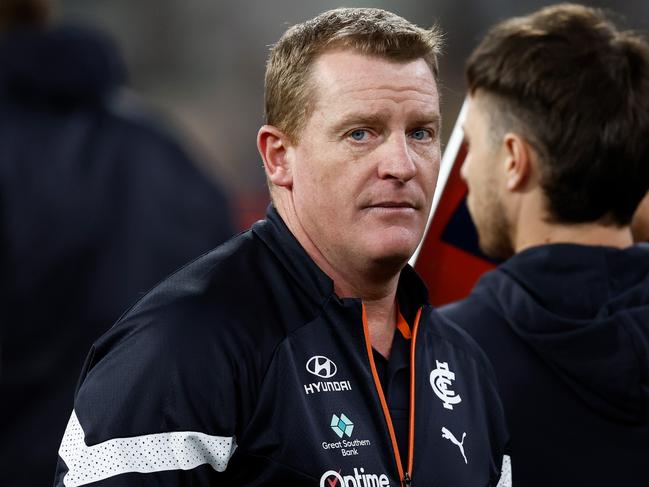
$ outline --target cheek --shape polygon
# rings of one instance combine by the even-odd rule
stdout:
[[[433,177],[434,181],[437,181],[439,174],[441,166],[441,153],[442,152],[438,151],[433,165]]]
[[[435,190],[439,175],[441,162],[439,155],[437,153],[434,157],[423,160],[420,164],[420,169],[419,169],[426,193],[432,194]]]
[[[480,161],[476,161],[475,157],[470,156],[468,155],[466,160],[463,166],[464,176],[465,181],[471,192],[471,190],[475,191],[475,187],[479,182],[482,178],[480,172]]]
[[[318,214],[322,220],[329,220],[342,217],[345,210],[350,207],[355,191],[353,176],[346,172],[342,166],[330,160],[321,159],[312,161],[307,165],[303,165],[295,176],[294,191],[299,204],[310,209],[309,211]]]

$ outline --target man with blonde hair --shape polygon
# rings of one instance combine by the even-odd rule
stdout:
[[[272,49],[266,75],[266,121],[257,138],[273,200],[265,221],[182,269],[151,292],[95,344],[84,369],[73,412],[61,445],[57,485],[190,485],[363,487],[417,485],[463,486],[497,485],[506,437],[501,408],[488,362],[473,342],[426,304],[427,290],[407,262],[423,235],[440,163],[440,122],[436,59],[440,41],[437,31],[421,29],[393,14],[377,9],[337,9],[290,28]]]

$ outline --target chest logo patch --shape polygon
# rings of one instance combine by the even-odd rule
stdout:
[[[467,457],[466,457],[463,445],[466,436],[466,432],[463,432],[462,441],[458,441],[456,437],[446,428],[442,426],[441,432],[442,430],[442,438],[447,439],[457,446],[458,446],[466,464],[468,464]]]
[[[459,404],[462,400],[459,394],[457,394],[451,389],[449,389],[455,379],[455,373],[449,370],[447,362],[436,361],[436,368],[431,371],[430,378],[431,385],[434,392],[440,400],[442,400],[444,408],[451,410],[453,410],[453,405]]]
[[[332,417],[330,426],[337,435],[341,438],[345,435],[351,437],[354,425],[352,421],[343,413],[341,413],[340,417],[335,414]]]
[[[363,439],[359,438],[351,439],[354,426],[353,422],[343,412],[339,416],[333,413],[330,425],[331,429],[341,439],[333,442],[323,441],[321,445],[323,450],[328,451],[338,451],[343,457],[359,455],[364,447],[372,446],[370,439]],[[344,483],[339,487],[345,487]],[[345,439],[346,435],[350,439]]]
[[[306,370],[310,373],[318,377],[326,379],[333,377],[337,373],[337,368],[334,362],[328,358],[324,356],[312,356],[307,362],[306,366]]]

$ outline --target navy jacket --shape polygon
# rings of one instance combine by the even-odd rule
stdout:
[[[497,485],[506,437],[503,414],[488,361],[472,340],[426,305],[427,290],[412,269],[406,266],[400,278],[398,296],[401,313],[412,326],[411,419],[409,441],[412,454],[402,470],[393,427],[377,375],[361,300],[335,296],[332,282],[312,261],[271,206],[266,220],[187,266],[155,288],[93,346],[86,363],[76,397],[74,410],[61,445],[56,485],[84,485],[95,480],[100,486],[226,486],[400,486],[407,471],[413,486],[468,487]]]
[[[177,142],[134,103],[128,103],[123,95],[124,69],[112,43],[94,32],[68,27],[50,30],[5,32],[0,41],[0,485],[28,487],[52,484],[58,448],[72,405],[72,398],[80,369],[90,345],[118,319],[121,313],[167,274],[230,237],[233,231],[224,193],[204,178]]]
[[[441,313],[453,320],[472,335],[487,353],[495,369],[510,429],[512,477],[514,485],[528,487],[567,486],[649,486],[649,246],[638,245],[625,250],[564,244],[537,246],[521,252],[481,279],[467,299],[441,309]]]

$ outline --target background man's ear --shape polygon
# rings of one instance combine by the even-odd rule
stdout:
[[[511,191],[519,191],[525,188],[530,180],[533,170],[533,149],[526,139],[515,133],[507,133],[504,137],[503,141],[506,158],[505,165],[505,179],[507,189]]]
[[[288,157],[288,151],[291,145],[289,137],[277,128],[271,125],[264,125],[259,129],[257,137],[257,146],[263,161],[265,171],[268,179],[273,185],[288,188],[292,188],[292,174],[290,157]]]

